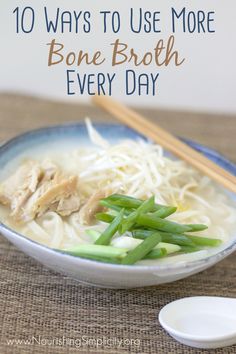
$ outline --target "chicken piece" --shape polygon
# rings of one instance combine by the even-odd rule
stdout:
[[[55,211],[56,212],[62,216],[68,216],[74,212],[78,210],[79,210],[81,202],[80,203],[80,198],[78,194],[74,194],[72,195],[68,196],[70,197],[60,199],[60,201],[52,205],[50,208],[51,211]]]
[[[95,214],[104,210],[103,206],[99,204],[99,201],[107,196],[107,193],[104,191],[99,191],[92,194],[92,195],[83,206],[80,210],[78,214],[78,218],[80,223],[84,225],[90,225],[94,222],[95,218]]]
[[[39,182],[43,175],[43,171],[38,162],[33,161],[29,160],[20,166],[13,175],[1,184],[0,189],[0,203],[9,206],[11,210],[11,214],[13,217],[19,213],[23,205],[30,196],[35,192]]]
[[[44,175],[42,181],[48,181],[54,178],[54,177],[59,171],[59,170],[58,166],[53,163],[50,159],[46,159],[42,161],[41,166],[44,172]]]
[[[66,177],[60,174],[61,173],[56,173],[52,180],[47,181],[43,181],[32,196],[28,200],[24,208],[22,218],[26,221],[34,219],[36,216],[40,216],[49,209],[53,209],[62,215],[69,215],[73,211],[78,210],[80,205],[79,200],[77,193],[77,176],[72,176]],[[76,203],[73,197],[77,198]]]
[[[79,210],[80,206],[80,200],[77,189],[77,176],[64,176],[56,165],[48,159],[45,159],[41,164],[35,161],[30,160],[21,165],[12,176],[2,183],[0,187],[0,203],[9,206],[11,210],[11,216],[18,222],[22,221],[26,222],[33,219],[37,216],[41,215],[48,210],[53,210],[63,216],[69,215],[73,212]]]

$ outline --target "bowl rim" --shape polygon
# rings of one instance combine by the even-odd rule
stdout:
[[[59,250],[54,249],[35,241],[12,229],[0,221],[0,231],[5,231],[12,234],[15,238],[21,239],[55,255],[71,259],[75,259],[79,262],[85,263],[96,266],[98,268],[104,268],[116,270],[131,270],[135,272],[145,271],[150,272],[156,272],[159,270],[176,270],[184,268],[197,268],[208,263],[214,264],[226,257],[236,250],[236,239],[227,247],[212,255],[191,261],[181,261],[176,264],[174,263],[170,264],[148,265],[127,265],[107,263],[72,255]],[[0,156],[17,143],[30,137],[58,129],[71,128],[77,128],[85,126],[84,122],[69,122],[67,123],[48,126],[30,130],[15,136],[3,143],[0,147]],[[229,165],[230,169],[232,169],[236,172],[236,165],[218,152],[212,149],[188,139],[182,139],[196,149],[204,151],[213,156],[218,158],[222,161]],[[136,136],[147,140],[147,138],[128,127],[122,124],[97,122],[92,124],[97,128],[108,127],[121,127],[128,131],[135,133]]]

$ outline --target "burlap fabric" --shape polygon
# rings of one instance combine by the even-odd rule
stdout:
[[[164,353],[168,354],[201,353],[236,353],[236,346],[210,351],[192,349],[176,342],[163,331],[158,323],[157,316],[161,307],[173,300],[187,296],[201,295],[236,296],[236,263],[235,254],[208,270],[181,281],[161,286],[130,290],[112,290],[100,289],[82,285],[68,278],[48,270],[16,249],[0,236],[0,354],[17,353],[29,354],[64,353]],[[35,127],[67,121],[75,121],[87,115],[102,119],[109,119],[106,115],[89,107],[55,103],[25,97],[2,95],[0,99],[0,139],[4,140],[22,131]],[[155,119],[157,117],[161,124],[179,135],[194,139],[216,148],[232,159],[236,160],[235,149],[236,117],[212,116],[194,114],[146,111],[146,114]]]

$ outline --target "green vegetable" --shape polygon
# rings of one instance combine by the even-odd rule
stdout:
[[[175,234],[163,232],[159,232],[161,236],[162,240],[162,242],[165,242],[175,244],[182,246],[189,246],[193,247],[198,246],[203,246],[214,247],[219,246],[222,242],[220,239],[210,238],[193,235]],[[144,239],[150,236],[153,232],[153,230],[134,230],[132,233],[133,237],[136,238],[140,239]]]
[[[187,237],[193,241],[195,245],[199,246],[203,246],[216,247],[222,244],[222,241],[220,239],[210,238],[193,235],[188,235]]]
[[[181,246],[181,248],[180,252],[186,253],[190,253],[200,251],[201,249],[200,247],[194,246]]]
[[[137,224],[150,228],[171,233],[179,233],[181,234],[192,230],[188,225],[181,225],[174,222],[168,221],[164,219],[159,218],[155,216],[149,215],[143,215],[145,214],[141,215],[137,218]]]
[[[128,253],[122,260],[121,263],[122,264],[130,265],[135,263],[141,259],[143,259],[156,245],[160,242],[161,238],[160,234],[158,232],[154,232],[151,236],[147,238],[139,245],[134,249],[129,252]]]
[[[122,209],[120,212],[114,219],[110,224],[102,233],[95,243],[97,245],[108,245],[110,242],[115,233],[117,232],[120,225],[123,219],[124,210]]]
[[[164,232],[160,232],[162,242],[166,242],[168,243],[186,246],[195,246],[194,242],[187,236],[179,234],[169,233]],[[136,238],[140,239],[144,239],[150,236],[153,232],[153,230],[143,230],[139,229],[141,230],[134,230],[132,233],[133,237]]]
[[[151,198],[143,202],[135,211],[131,213],[125,218],[120,226],[120,234],[124,234],[124,233],[132,228],[136,222],[138,217],[144,213],[146,213],[151,210],[153,209],[155,202],[154,197],[151,197]]]
[[[101,262],[106,263],[116,264],[120,264],[121,262],[119,258],[115,258],[103,257],[91,255],[83,254],[81,255],[77,255],[81,258],[88,259]]]
[[[160,231],[164,231],[168,233],[174,233],[179,234],[192,231],[192,225],[183,225],[160,218],[152,214],[141,214],[143,215],[139,215],[136,221],[138,225],[144,226],[146,228],[152,229],[156,229]],[[115,217],[113,215],[105,213],[100,213],[96,214],[97,221],[98,220],[109,223],[113,221]]]
[[[161,233],[162,241],[165,242],[174,244],[182,246],[195,246],[194,242],[193,242],[188,236],[180,234],[163,233],[165,232]]]
[[[111,223],[115,218],[115,216],[107,213],[97,213],[95,217],[96,217],[97,220],[107,223]]]
[[[165,248],[161,248],[159,249],[155,249],[149,252],[143,259],[156,259],[161,258],[167,255],[167,252]]]
[[[114,205],[119,206],[123,208],[128,208],[132,209],[132,208],[136,209],[145,201],[143,200],[128,196],[119,194],[113,194],[104,199],[102,199]],[[166,207],[164,206],[159,204],[155,204],[153,208],[153,211],[159,210],[161,208]]]
[[[202,231],[208,228],[206,225],[202,224],[188,224],[187,226],[191,229],[190,232],[193,232]]]
[[[160,218],[164,218],[174,213],[176,209],[175,207],[164,207],[159,210],[158,211],[148,215],[155,216],[156,216]],[[96,219],[103,222],[109,223],[114,220],[115,216],[111,214],[107,213],[97,213],[96,215]],[[127,211],[129,210],[125,210],[125,213],[126,215],[131,213],[132,211],[133,210]],[[120,207],[118,207],[119,209],[120,211]]]
[[[100,204],[105,207],[112,210],[119,212],[122,210],[122,207],[115,205],[112,204],[105,200],[100,200]],[[134,209],[124,209],[124,215],[129,215],[133,210]]]
[[[88,256],[97,257],[116,258],[121,258],[125,256],[127,251],[127,249],[123,248],[118,248],[110,246],[106,246],[93,244],[82,244],[71,248],[65,249],[63,251],[70,254],[77,256]]]
[[[165,218],[171,215],[176,212],[177,208],[175,207],[167,207],[165,206],[161,208],[152,214],[152,216],[155,216],[161,218]]]
[[[88,233],[93,240],[95,240],[95,245],[103,245],[103,247],[117,248],[108,246],[116,232],[118,231],[122,234],[130,230],[134,239],[140,239],[140,241],[136,240],[136,244],[129,242],[129,236],[121,236],[127,239],[121,239],[117,238],[112,241],[122,250],[126,252],[117,256],[107,253],[102,255],[92,253],[80,255],[89,258],[90,257],[102,258],[107,261],[124,264],[133,264],[139,260],[144,259],[154,259],[162,257],[172,253],[186,253],[199,251],[206,246],[211,247],[219,246],[222,240],[192,235],[187,233],[201,231],[207,229],[207,226],[202,224],[181,224],[164,219],[176,211],[176,207],[155,204],[153,197],[145,201],[124,195],[114,194],[102,200],[100,204],[111,210],[110,213],[100,213],[96,214],[96,219],[109,224],[105,231],[101,234],[93,230],[89,230]],[[126,242],[129,247],[124,248]]]

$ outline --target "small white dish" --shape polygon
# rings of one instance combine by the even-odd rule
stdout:
[[[231,298],[219,297],[198,296],[185,298],[174,301],[163,307],[159,314],[159,321],[162,327],[175,339],[181,343],[192,347],[206,349],[219,348],[236,344],[236,299]]]

